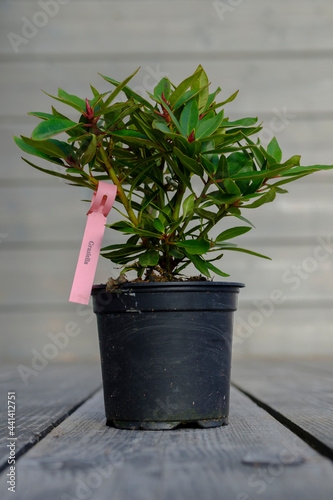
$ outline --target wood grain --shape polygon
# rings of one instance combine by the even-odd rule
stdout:
[[[47,18],[45,24],[27,44],[22,43],[19,47],[19,54],[30,55],[36,53],[48,55],[55,54],[65,56],[69,47],[72,54],[79,55],[95,54],[97,44],[99,54],[116,55],[150,54],[159,51],[178,57],[180,51],[184,59],[195,52],[203,54],[227,54],[256,52],[262,54],[284,53],[286,57],[290,52],[325,51],[333,49],[333,40],[331,34],[331,25],[333,17],[332,3],[328,0],[298,0],[291,3],[285,0],[278,2],[266,2],[264,9],[261,1],[225,3],[223,9],[223,2],[205,2],[198,0],[189,0],[161,2],[154,0],[143,0],[139,3],[134,0],[100,1],[91,3],[87,1],[80,1],[80,10],[74,0],[53,11],[59,11]],[[37,11],[43,11],[36,1],[2,0],[1,5],[2,11],[0,29],[2,36],[0,54],[13,54],[13,48],[6,36],[10,31],[21,35],[23,15],[32,22]]]
[[[283,497],[293,500],[317,498],[323,500],[329,498],[332,486],[332,465],[239,392],[233,389],[231,408],[231,422],[229,426],[216,429],[187,429],[172,431],[125,431],[106,427],[101,393],[90,399],[24,456],[19,460],[17,473],[19,478],[16,495],[17,500],[40,500],[44,498],[77,498],[84,494],[100,500],[108,499],[117,500],[156,500],[184,500],[188,498],[195,500],[208,500],[212,498],[227,500],[257,498],[279,500]],[[3,474],[0,482],[3,492],[4,478]],[[3,499],[12,498],[4,492]]]
[[[78,365],[74,363],[68,364],[52,364],[44,357],[44,361],[36,358],[33,364],[27,365],[20,364],[14,365],[3,365],[1,369],[0,382],[1,398],[2,402],[0,416],[0,470],[6,465],[8,454],[7,445],[8,441],[7,418],[7,391],[16,391],[16,456],[18,457],[37,442],[99,388],[101,384],[100,368],[98,364],[89,363]]]
[[[234,364],[232,378],[239,388],[248,392],[312,436],[332,451],[333,458],[333,437],[332,433],[333,423],[333,394],[332,390],[333,384],[333,377],[332,372],[314,370],[305,365],[280,360],[276,361],[271,360],[265,361],[245,361]]]

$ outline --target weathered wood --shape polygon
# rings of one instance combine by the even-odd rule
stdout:
[[[166,2],[151,0],[135,0],[101,1],[92,3],[88,1],[80,1],[80,10],[77,6],[78,2],[72,0],[58,9],[53,8],[53,15],[47,16],[45,24],[27,44],[23,43],[18,46],[19,54],[25,55],[36,54],[53,54],[66,56],[69,46],[72,53],[78,55],[95,54],[97,43],[99,47],[99,54],[122,54],[120,55],[154,53],[159,50],[170,53],[177,58],[179,50],[185,59],[194,52],[204,54],[225,54],[257,52],[261,54],[274,53],[283,54],[287,51],[326,51],[333,48],[331,33],[331,22],[333,10],[331,0],[302,0],[271,2],[263,9],[261,0],[253,0],[249,2],[208,2],[197,0],[170,0]],[[21,0],[3,0],[0,4],[2,8],[0,30],[2,37],[0,46],[2,54],[13,54],[13,48],[6,36],[10,31],[21,35],[23,15],[32,22],[37,11],[43,11],[37,1]],[[116,43],[110,43],[113,39]]]
[[[232,390],[230,426],[214,429],[186,429],[171,431],[127,431],[106,427],[101,392],[90,399],[19,460],[17,468],[17,489],[15,498],[22,500],[60,499],[65,500],[91,497],[100,500],[157,500],[184,500],[190,498],[194,500],[209,500],[213,498],[227,500],[241,500],[259,498],[273,500],[284,498],[291,500],[314,500],[328,500],[332,487],[332,463],[318,454],[238,391]],[[0,482],[3,500],[11,497],[5,490],[3,473]]]
[[[234,363],[232,377],[237,386],[270,407],[311,436],[325,447],[331,449],[333,459],[333,395],[332,391],[333,383],[333,373],[328,371],[310,369],[304,364],[279,360],[257,361],[244,360],[238,363]]]
[[[35,357],[30,364],[3,365],[0,374],[1,405],[0,418],[0,470],[7,464],[8,450],[7,446],[9,435],[7,427],[7,391],[16,391],[16,413],[15,417],[16,433],[16,453],[17,457],[37,442],[72,412],[99,388],[101,384],[101,377],[99,364],[88,363],[79,365],[75,363],[52,364],[44,357],[43,359]]]
[[[3,62],[0,78],[0,93],[4,97],[1,109],[1,115],[10,116],[22,116],[31,111],[47,110],[51,108],[51,100],[38,89],[44,89],[53,95],[57,93],[59,87],[83,97],[91,95],[90,83],[102,92],[111,88],[98,76],[98,72],[121,80],[125,78],[141,65],[141,71],[133,78],[131,86],[138,92],[144,94],[147,90],[151,91],[160,79],[166,75],[176,84],[193,72],[199,63],[203,63],[212,83],[212,88],[223,86],[221,97],[227,98],[239,88],[239,95],[230,108],[235,116],[257,116],[263,113],[274,113],[274,109],[283,114],[284,110],[293,115],[315,113],[318,118],[326,116],[328,112],[332,113],[333,107],[331,96],[333,92],[333,69],[331,65],[323,63],[322,59],[311,59],[311,64],[306,60],[299,59],[291,60],[245,60],[241,62],[234,60],[214,60],[205,55],[204,62],[198,54],[192,61],[170,59],[162,54],[158,54],[145,61],[136,56],[131,60],[120,61],[110,58],[101,61],[95,56],[88,62],[73,60],[18,62]],[[278,82],[279,90],[274,86],[271,82]],[[65,111],[58,102],[56,108]]]

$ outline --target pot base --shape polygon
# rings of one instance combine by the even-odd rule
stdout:
[[[228,417],[224,417],[220,419],[213,419],[193,421],[168,421],[129,421],[115,420],[111,421],[107,420],[106,423],[107,426],[115,427],[119,429],[136,430],[150,430],[154,431],[167,430],[171,430],[176,428],[179,426],[190,426],[202,428],[211,428],[223,426],[228,424]]]

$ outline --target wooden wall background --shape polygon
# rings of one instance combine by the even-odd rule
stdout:
[[[53,103],[40,89],[56,94],[58,87],[85,97],[89,94],[89,82],[103,91],[107,84],[96,74],[100,72],[121,80],[141,65],[141,70],[133,82],[138,91],[151,90],[157,80],[166,75],[176,83],[193,72],[199,63],[203,64],[214,86],[222,85],[223,97],[240,88],[239,98],[228,108],[231,119],[247,116],[259,116],[265,123],[263,142],[275,133],[287,157],[300,153],[305,165],[317,163],[333,164],[333,2],[329,0],[235,0],[214,1],[198,0],[0,0],[0,179],[1,357],[31,360],[36,350],[41,352],[50,341],[50,334],[62,333],[74,321],[81,333],[70,339],[66,348],[58,348],[56,360],[98,356],[95,320],[91,308],[68,303],[68,298],[86,218],[86,206],[79,201],[87,194],[30,169],[20,158],[20,152],[11,139],[13,135],[29,135],[38,121],[26,115],[29,110],[44,111]],[[224,257],[223,269],[231,273],[231,280],[246,282],[246,288],[241,291],[235,329],[235,355],[278,355],[315,356],[333,351],[333,172],[315,174],[290,186],[289,193],[261,210],[248,213],[257,227],[242,242],[250,248],[271,255],[272,262],[232,253]],[[103,282],[108,276],[117,274],[107,261],[100,260],[95,282]],[[15,46],[11,33],[23,37]],[[113,237],[108,231],[104,241],[111,242]]]

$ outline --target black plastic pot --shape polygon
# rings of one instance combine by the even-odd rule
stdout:
[[[172,429],[183,423],[195,423],[201,427],[213,427],[228,424],[233,315],[236,309],[239,290],[244,284],[221,282],[168,282],[164,283],[137,283],[123,285],[119,291],[110,293],[105,291],[105,285],[94,286],[92,291],[94,311],[97,315],[107,424],[126,429]]]

